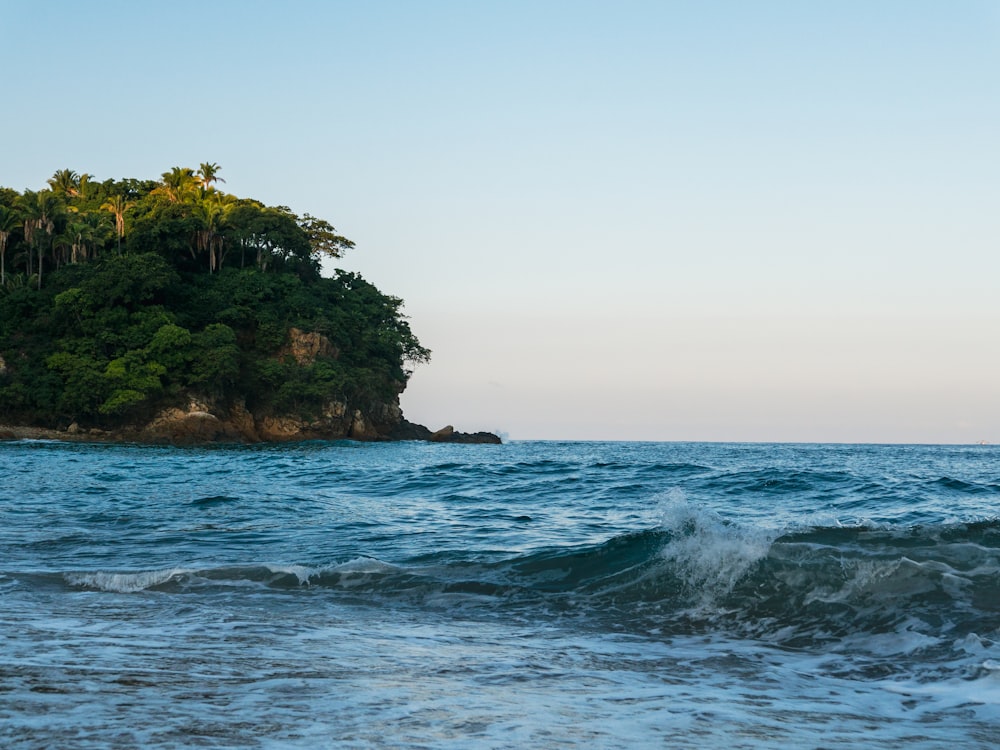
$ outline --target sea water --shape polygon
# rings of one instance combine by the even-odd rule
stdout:
[[[1000,743],[1000,452],[991,446],[888,446],[513,442],[502,446],[332,443],[242,447],[176,448],[23,441],[0,444],[0,746],[7,748],[639,747],[812,748],[994,748]]]

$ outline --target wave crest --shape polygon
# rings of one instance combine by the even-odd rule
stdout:
[[[187,575],[190,571],[178,568],[171,569],[133,572],[85,572],[67,573],[63,576],[68,584],[75,587],[93,589],[114,593],[133,593],[154,588]]]
[[[595,545],[549,548],[489,561],[448,556],[396,564],[365,556],[318,566],[259,564],[202,568],[176,567],[145,571],[88,571],[61,574],[72,587],[125,594],[153,591],[170,594],[217,590],[294,593],[306,589],[358,603],[412,605],[444,610],[460,607],[468,616],[571,616],[600,627],[661,633],[706,632],[720,629],[790,647],[849,640],[863,634],[884,649],[884,636],[897,637],[917,648],[931,648],[944,626],[953,641],[979,635],[993,639],[1000,605],[1000,521],[887,530],[862,527],[817,527],[786,532],[736,525],[677,496],[664,503],[658,528],[616,536]]]
[[[661,526],[669,537],[660,553],[660,558],[669,564],[670,573],[678,579],[687,593],[694,596],[701,607],[713,605],[730,592],[767,555],[778,532],[773,530],[739,526],[725,521],[718,515],[692,505],[676,495],[662,509]]]

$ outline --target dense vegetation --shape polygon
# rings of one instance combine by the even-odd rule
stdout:
[[[0,189],[0,421],[46,426],[87,425],[107,428],[148,419],[159,409],[196,395],[221,403],[243,401],[252,412],[309,416],[336,399],[356,405],[394,399],[408,379],[407,365],[429,358],[400,314],[401,300],[383,294],[356,274],[337,270],[331,279],[319,274],[322,256],[339,257],[354,245],[324,220],[222,192],[216,164],[202,164],[199,170],[175,167],[159,180],[95,180],[92,176],[61,169],[41,191]],[[322,334],[333,345],[305,365],[285,353],[291,328]]]

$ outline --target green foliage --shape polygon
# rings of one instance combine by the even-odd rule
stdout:
[[[209,325],[192,339],[192,348],[191,367],[188,383],[192,385],[201,385],[211,390],[215,396],[226,393],[239,378],[241,354],[234,331],[229,326],[219,323]]]
[[[0,420],[54,426],[76,422],[106,427],[144,418],[190,395],[243,403],[258,413],[317,415],[332,400],[357,404],[393,398],[404,387],[411,364],[426,361],[430,353],[419,344],[401,313],[401,300],[383,294],[358,275],[339,271],[331,279],[319,276],[320,257],[339,257],[354,245],[325,220],[221,192],[218,164],[206,162],[196,171],[176,166],[159,180],[98,180],[70,169],[56,171],[46,188],[37,192],[0,188],[0,352],[5,368],[0,377]],[[314,360],[300,362],[288,353],[291,328],[324,335],[330,342]]]
[[[100,360],[91,356],[76,354],[66,351],[60,351],[49,356],[46,361],[49,368],[62,376],[63,386],[56,408],[60,412],[71,414],[92,414],[102,406],[110,392],[108,380],[105,376],[105,368]]]
[[[138,405],[159,395],[162,390],[161,377],[167,374],[166,368],[158,362],[147,360],[145,350],[131,350],[124,355],[109,362],[105,369],[105,377],[111,385],[111,394],[98,408],[99,413],[107,415],[118,415],[126,413]]]
[[[120,307],[132,310],[149,303],[158,297],[162,300],[165,290],[179,281],[179,276],[162,257],[151,254],[124,256],[111,256],[93,265],[78,287],[71,288],[57,295],[57,306],[62,306],[80,317],[99,310]]]
[[[180,373],[184,371],[192,359],[191,347],[192,335],[188,330],[172,323],[166,323],[159,328],[152,338],[146,350],[155,361],[162,363],[168,372]]]

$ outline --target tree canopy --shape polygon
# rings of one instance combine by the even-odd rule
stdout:
[[[219,164],[203,162],[197,170],[176,166],[156,180],[96,180],[92,175],[59,169],[40,191],[0,188],[0,419],[51,427],[75,423],[106,427],[143,418],[195,394],[226,402],[242,402],[257,413],[316,413],[332,400],[355,404],[393,400],[404,387],[412,365],[429,359],[401,313],[402,300],[383,294],[357,274],[337,270],[330,278],[320,275],[322,257],[338,258],[355,245],[325,220],[222,192]],[[321,335],[330,345],[311,360],[303,363],[287,353],[292,329]]]

